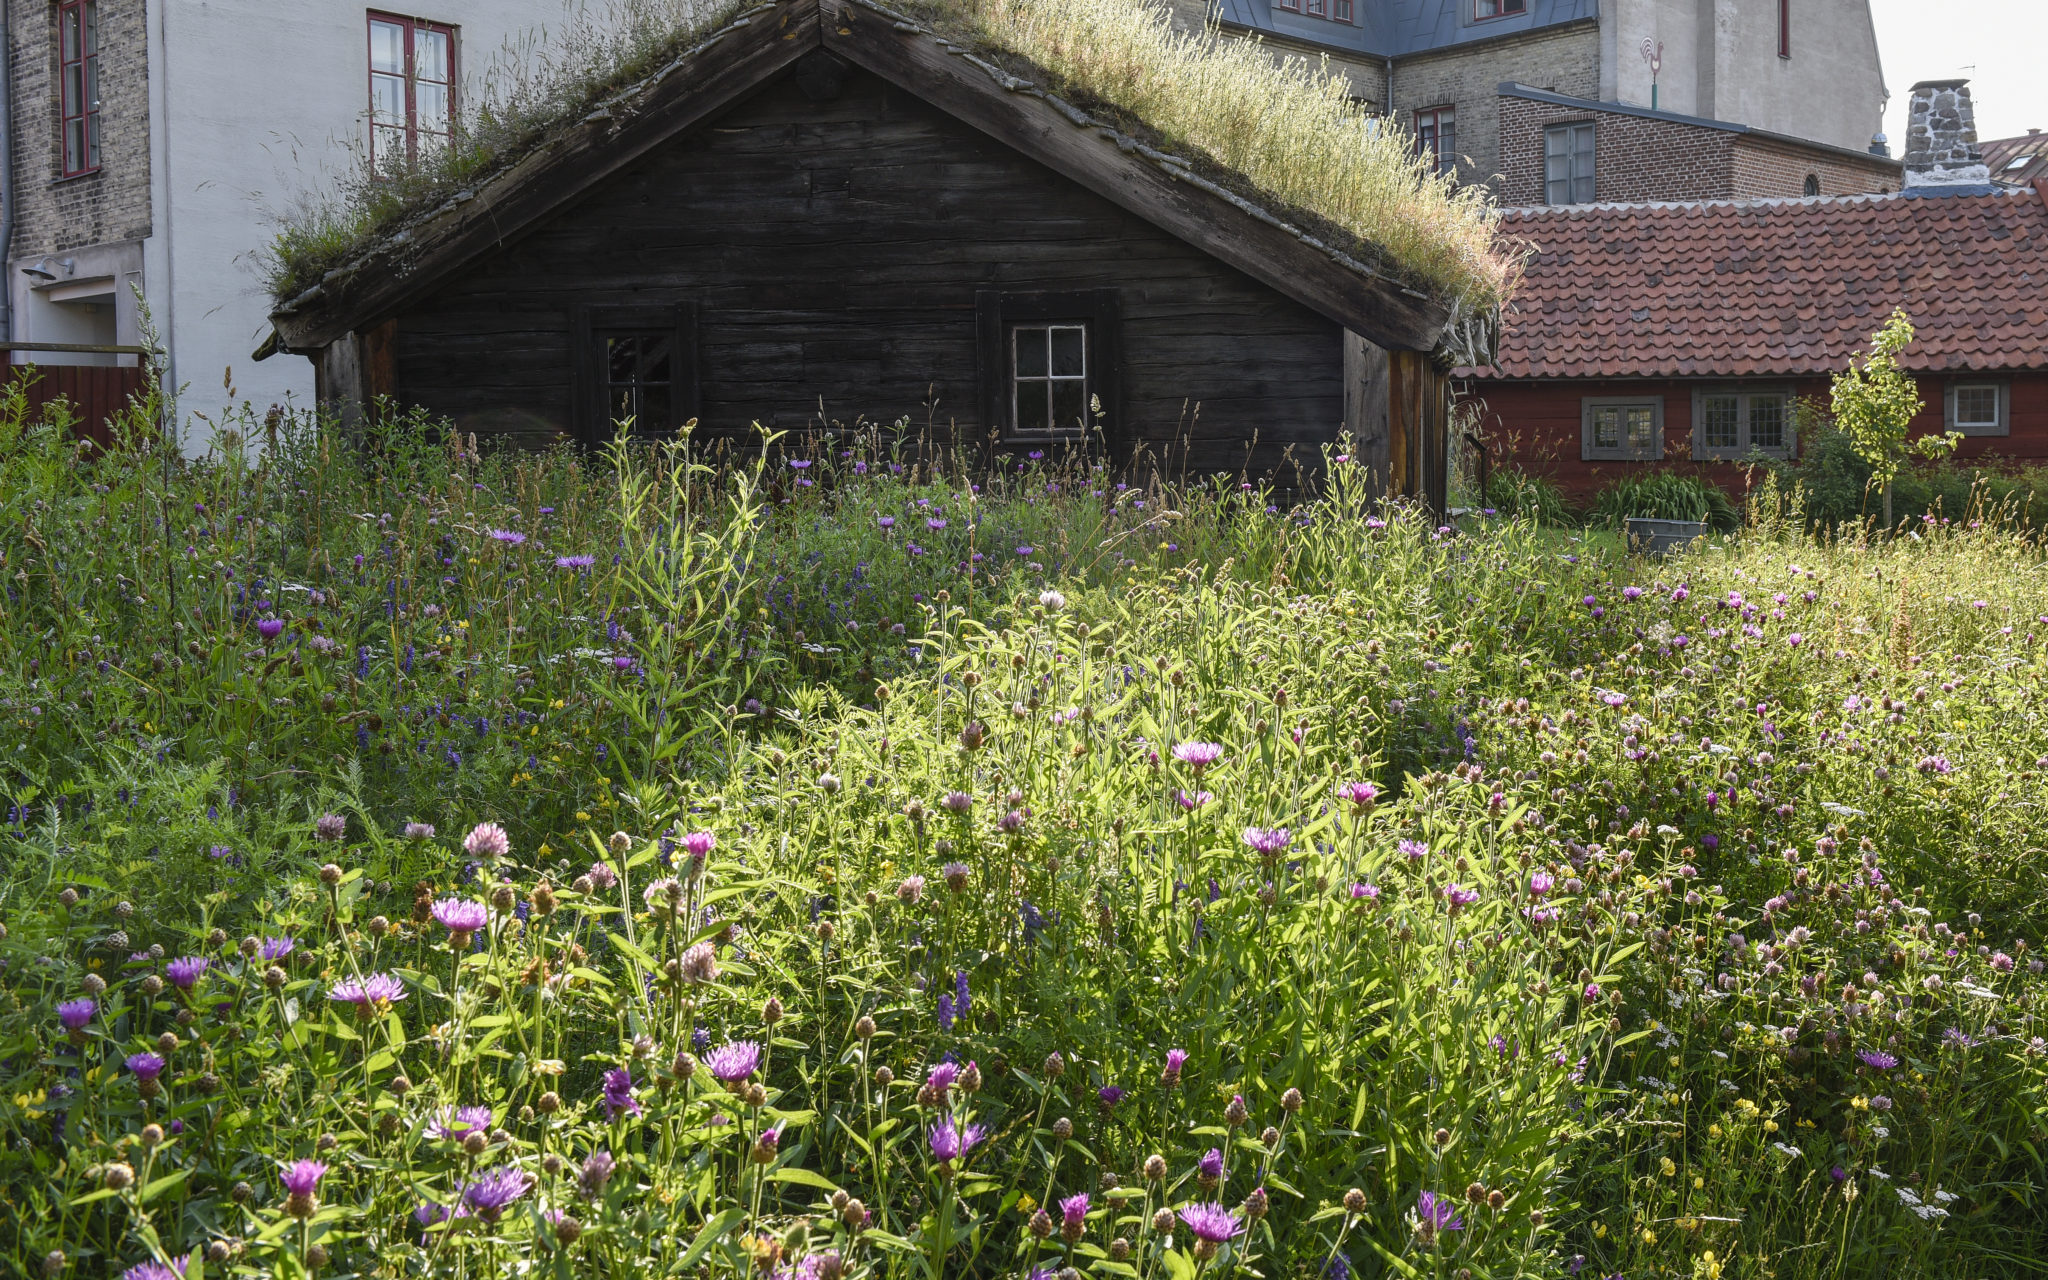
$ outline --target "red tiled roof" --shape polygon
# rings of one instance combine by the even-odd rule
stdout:
[[[1918,333],[1903,362],[1920,371],[2048,368],[2048,182],[2013,193],[1732,203],[1591,206],[1509,211],[1501,232],[1534,245],[1525,282],[1508,309],[1496,367],[1462,374],[1496,378],[1570,378],[1821,375],[1838,371],[1895,307],[1905,307]]]

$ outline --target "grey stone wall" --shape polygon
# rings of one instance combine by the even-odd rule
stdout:
[[[1962,181],[1989,181],[1989,172],[1979,151],[1971,93],[1966,79],[1920,82],[1914,85],[1909,99],[1904,164],[1910,186]]]
[[[58,7],[49,0],[4,0],[9,9],[8,57],[12,74],[14,209],[16,220],[8,260],[106,243],[140,240],[151,233],[147,12],[145,0],[100,0],[101,165],[98,171],[67,179],[63,177],[58,49]]]

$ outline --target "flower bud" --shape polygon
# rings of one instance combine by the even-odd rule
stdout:
[[[1054,1224],[1049,1214],[1042,1207],[1034,1211],[1029,1221],[1028,1229],[1035,1238],[1042,1240],[1048,1238],[1054,1230]]]
[[[208,1262],[217,1265],[223,1264],[229,1260],[232,1253],[226,1240],[216,1239],[208,1244],[205,1255]]]
[[[537,1099],[536,1108],[541,1115],[553,1115],[560,1109],[561,1101],[558,1093],[552,1090],[545,1092]]]
[[[564,1247],[574,1244],[582,1232],[582,1224],[573,1216],[563,1214],[554,1220],[553,1228],[556,1242]]]
[[[840,1213],[841,1222],[851,1231],[859,1231],[866,1225],[868,1214],[864,1204],[858,1199],[850,1199]]]
[[[482,1155],[488,1146],[488,1138],[486,1134],[478,1130],[472,1129],[465,1134],[461,1144],[464,1152],[472,1157]]]
[[[109,1189],[117,1191],[123,1190],[133,1184],[135,1175],[132,1167],[125,1163],[116,1162],[108,1165],[102,1172],[102,1184]]]
[[[1054,1122],[1051,1128],[1052,1132],[1056,1139],[1064,1141],[1072,1137],[1073,1131],[1073,1124],[1070,1118],[1064,1117],[1059,1117]]]
[[[140,1134],[140,1140],[145,1147],[156,1147],[164,1141],[165,1134],[161,1126],[153,1123],[144,1126]]]
[[[1277,1127],[1267,1126],[1260,1135],[1261,1144],[1269,1151],[1276,1150],[1280,1142],[1281,1134]]]
[[[404,1096],[413,1088],[409,1078],[403,1075],[398,1075],[391,1080],[388,1087],[393,1094],[400,1097]]]
[[[1043,1070],[1044,1074],[1051,1078],[1057,1078],[1063,1075],[1066,1068],[1064,1058],[1056,1051],[1048,1055],[1044,1063]]]
[[[316,1269],[325,1265],[329,1259],[329,1252],[324,1245],[316,1243],[309,1246],[306,1252],[306,1260],[309,1266]]]
[[[863,1015],[855,1022],[854,1031],[857,1037],[863,1040],[871,1039],[876,1033],[877,1028],[872,1016]]]
[[[1282,1094],[1281,1105],[1284,1110],[1291,1113],[1299,1112],[1302,1108],[1304,1101],[1303,1096],[1299,1089],[1290,1087]]]
[[[518,893],[513,885],[501,883],[493,889],[490,900],[493,908],[501,915],[510,913],[515,909],[518,899]]]
[[[1233,1128],[1240,1127],[1245,1124],[1248,1118],[1248,1109],[1241,1095],[1234,1095],[1231,1101],[1225,1108],[1224,1117],[1228,1125]]]
[[[167,1057],[176,1051],[181,1042],[175,1032],[165,1031],[158,1036],[157,1045],[159,1053]]]
[[[319,878],[323,884],[331,887],[339,884],[343,875],[342,869],[335,863],[326,863],[319,870]]]
[[[556,908],[557,902],[553,888],[548,882],[542,881],[532,892],[531,899],[533,910],[543,916],[551,915]]]
[[[231,1190],[230,1197],[234,1203],[239,1205],[247,1203],[253,1197],[254,1191],[253,1187],[247,1181],[238,1181]]]
[[[767,1095],[764,1085],[757,1081],[750,1084],[747,1089],[745,1099],[748,1106],[758,1108],[766,1105]]]
[[[367,925],[367,931],[375,938],[381,939],[387,935],[391,926],[387,917],[379,915],[372,918]]]
[[[140,988],[145,997],[153,998],[161,993],[164,988],[164,984],[160,976],[153,974],[149,974],[141,981]]]
[[[632,844],[632,839],[630,835],[622,831],[615,831],[609,838],[608,845],[611,853],[615,856],[622,856],[630,851]]]
[[[564,1159],[558,1152],[550,1152],[541,1159],[541,1167],[544,1173],[551,1177],[559,1176],[567,1165]]]
[[[588,875],[577,876],[572,882],[571,889],[578,894],[586,896],[594,891],[594,883]]]
[[[959,1086],[965,1093],[978,1093],[983,1087],[983,1077],[976,1062],[970,1061],[961,1072],[958,1080]]]
[[[98,974],[88,973],[82,981],[83,988],[89,995],[97,997],[106,991],[106,983]]]
[[[1143,1172],[1146,1179],[1155,1182],[1163,1179],[1167,1171],[1167,1164],[1164,1156],[1156,1153],[1147,1157],[1143,1166]]]
[[[265,986],[273,990],[281,988],[287,980],[287,976],[284,970],[276,965],[271,965],[265,970],[264,977]]]
[[[68,909],[75,906],[81,898],[75,888],[67,887],[58,894],[58,900],[62,906]]]
[[[1367,1206],[1367,1198],[1365,1193],[1362,1189],[1354,1187],[1345,1192],[1342,1201],[1345,1210],[1352,1215],[1362,1214]]]
[[[895,1077],[893,1071],[885,1065],[878,1068],[875,1073],[875,1080],[881,1086],[886,1087],[892,1083]]]
[[[1269,1206],[1268,1196],[1264,1188],[1260,1187],[1253,1190],[1247,1197],[1243,1206],[1245,1217],[1255,1221],[1261,1219],[1267,1214]]]
[[[135,909],[132,903],[124,900],[116,903],[113,909],[116,917],[125,921],[133,916]]]
[[[1172,1210],[1162,1207],[1154,1213],[1151,1224],[1155,1232],[1164,1233],[1172,1232],[1176,1219]]]
[[[772,1027],[781,1021],[784,1013],[782,1004],[779,998],[770,996],[763,1006],[762,1019],[765,1025]]]
[[[223,929],[216,927],[209,931],[208,938],[208,946],[216,950],[224,946],[229,938]]]

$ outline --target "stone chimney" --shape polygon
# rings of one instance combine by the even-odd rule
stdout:
[[[1904,155],[1904,186],[1908,188],[1989,184],[1991,175],[1979,151],[1971,96],[1966,79],[1919,82],[1912,87],[1909,100]]]

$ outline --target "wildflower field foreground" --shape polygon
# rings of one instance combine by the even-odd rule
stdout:
[[[716,470],[686,444],[501,457],[400,421],[370,451],[288,420],[258,459],[231,437],[205,462],[170,462],[148,445],[86,457],[0,403],[0,750],[9,805],[0,838],[0,1272],[15,1276],[1094,1277],[1999,1277],[2043,1274],[2048,1078],[2042,1027],[2048,586],[2042,546],[1987,519],[1814,541],[1755,506],[1742,532],[1679,560],[1645,562],[1512,521],[1374,513],[1338,458],[1325,497],[1285,510],[1242,481],[1125,484],[1085,461],[1009,457],[970,473],[892,433],[731,449]]]

